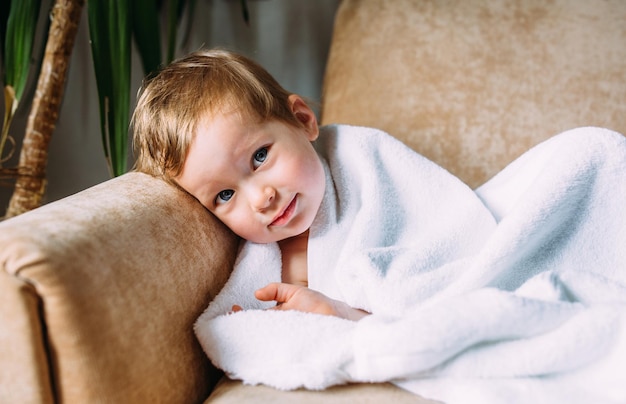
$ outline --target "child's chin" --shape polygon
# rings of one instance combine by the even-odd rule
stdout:
[[[239,236],[248,241],[258,244],[266,244],[274,242],[278,242],[299,236],[305,233],[308,229],[308,226],[303,229],[299,228],[284,229],[284,231],[277,231],[272,234],[265,234],[257,237],[248,235],[246,236],[239,234]]]
[[[279,236],[277,235],[273,237],[241,237],[244,239],[250,242],[258,244],[267,244],[275,242],[279,242],[286,239],[291,237],[283,236]]]

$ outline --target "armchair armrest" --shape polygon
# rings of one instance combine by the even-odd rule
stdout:
[[[194,337],[192,326],[195,320],[226,281],[235,257],[238,239],[190,196],[165,182],[140,173],[129,173],[0,224],[0,395],[9,402],[203,402],[220,376],[212,366]]]

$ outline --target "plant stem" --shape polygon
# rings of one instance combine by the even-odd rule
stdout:
[[[45,174],[47,162],[49,143],[58,117],[64,90],[66,78],[77,30],[85,0],[56,0],[51,13],[52,20],[36,91],[29,116],[19,160],[19,175],[17,179],[14,192],[10,201],[6,217],[12,217],[40,206],[44,195],[46,185]]]

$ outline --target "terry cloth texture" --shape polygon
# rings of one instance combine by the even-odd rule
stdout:
[[[326,195],[309,235],[309,287],[373,314],[358,322],[307,313],[262,310],[272,305],[254,300],[254,290],[280,280],[280,250],[276,244],[245,244],[227,284],[198,320],[194,329],[209,358],[232,377],[250,384],[264,384],[283,389],[320,389],[342,383],[391,381],[422,396],[451,403],[472,402],[492,403],[621,402],[625,399],[626,364],[626,214],[626,137],[602,128],[580,128],[559,134],[527,152],[475,192],[451,174],[379,130],[348,126],[324,127],[317,146],[326,170]],[[234,303],[246,310],[225,316]]]

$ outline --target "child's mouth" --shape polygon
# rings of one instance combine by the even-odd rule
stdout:
[[[296,195],[282,213],[277,217],[274,220],[270,225],[271,226],[281,226],[287,223],[290,219],[295,211],[296,205],[297,196]]]

